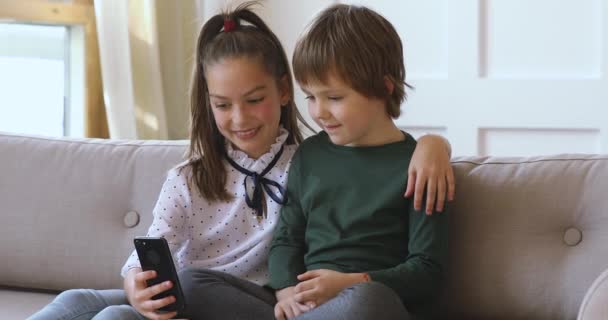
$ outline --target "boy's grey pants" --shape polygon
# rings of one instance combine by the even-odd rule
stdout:
[[[274,306],[276,302],[273,291],[225,273],[204,269],[184,269],[179,275],[187,306],[185,311],[178,316],[193,320],[202,319],[206,320],[217,319],[274,319]],[[408,320],[410,316],[394,291],[382,284],[375,282],[357,284],[344,290],[336,297],[310,311],[299,316],[296,320],[352,319],[371,320],[380,318],[389,320],[393,319]],[[67,291],[61,294],[50,304],[28,319],[33,320],[83,320],[87,319],[102,320],[110,319],[117,320],[141,320],[146,319],[136,312],[128,303],[123,290],[96,290],[81,289]]]

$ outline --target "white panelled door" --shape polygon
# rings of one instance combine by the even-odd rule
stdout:
[[[387,1],[352,1],[378,10],[396,26],[404,42],[408,81],[417,88],[403,106],[403,115],[397,122],[401,127],[417,136],[426,132],[436,132],[444,135],[451,141],[455,155],[524,156],[561,153],[608,153],[608,0],[469,0]]]

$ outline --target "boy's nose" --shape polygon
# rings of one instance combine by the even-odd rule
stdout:
[[[324,119],[328,117],[328,113],[323,103],[319,102],[320,103],[315,103],[315,104],[311,106],[311,113],[313,117],[320,119]]]

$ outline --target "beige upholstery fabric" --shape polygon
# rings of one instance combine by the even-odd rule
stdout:
[[[608,157],[597,156],[563,155],[543,158],[459,158],[454,160],[457,183],[456,201],[452,204],[451,253],[450,275],[443,308],[438,308],[443,319],[575,319],[584,295],[597,275],[608,267]],[[119,270],[132,248],[132,237],[144,234],[151,221],[151,212],[167,170],[182,160],[186,147],[185,142],[81,140],[53,139],[0,134],[0,285],[47,289],[88,288],[116,288],[121,286]],[[31,313],[45,302],[18,291],[0,291],[0,310],[13,310]],[[126,227],[140,220],[134,228]],[[589,306],[598,304],[594,299]]]
[[[25,319],[52,301],[56,294],[21,291],[0,288],[0,318],[3,319],[20,320]]]
[[[608,156],[561,155],[552,157],[534,158],[459,158],[454,161],[457,185],[456,200],[453,205],[451,224],[451,260],[450,283],[446,299],[449,318],[474,319],[574,319],[586,291],[596,276],[608,266],[608,195]],[[581,231],[582,240],[574,246],[567,245],[567,232],[571,227]]]
[[[132,237],[145,233],[151,222],[151,212],[167,170],[181,161],[186,145],[182,142],[128,142],[101,140],[66,140],[28,137],[12,135],[0,135],[0,236],[0,255],[2,259],[0,270],[0,284],[29,288],[62,289],[80,287],[103,288],[116,288],[122,286],[119,270],[133,248]],[[131,211],[137,211],[141,217],[140,223],[134,228],[127,228],[124,223],[125,215]]]
[[[586,295],[581,306],[577,320],[604,320],[608,319],[608,268],[596,279]]]

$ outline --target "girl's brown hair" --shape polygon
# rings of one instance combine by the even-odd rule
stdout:
[[[191,88],[191,122],[190,145],[188,153],[189,163],[192,169],[192,181],[203,197],[210,201],[228,201],[232,199],[225,188],[227,174],[223,161],[226,152],[225,139],[219,132],[212,113],[205,73],[207,67],[226,58],[248,57],[259,60],[269,74],[275,77],[278,87],[283,76],[288,78],[290,100],[288,104],[281,107],[280,123],[290,134],[286,143],[290,144],[299,143],[304,139],[298,127],[298,120],[308,127],[299,112],[293,100],[294,95],[293,82],[286,54],[279,40],[258,15],[251,11],[251,7],[257,4],[256,0],[242,4],[232,11],[215,15],[205,23],[198,38],[194,73]],[[231,30],[223,30],[226,21]]]
[[[396,118],[400,115],[400,106],[407,96],[404,87],[413,88],[404,81],[406,76],[402,43],[398,34],[392,24],[379,14],[370,9],[360,6],[338,4],[325,9],[312,21],[307,30],[297,43],[295,49],[293,57],[293,68],[296,80],[301,84],[305,85],[310,82],[318,82],[325,83],[330,72],[335,72],[337,76],[355,90],[365,96],[378,98],[386,100],[386,111],[391,117]],[[392,82],[394,88],[390,94],[384,80]]]

